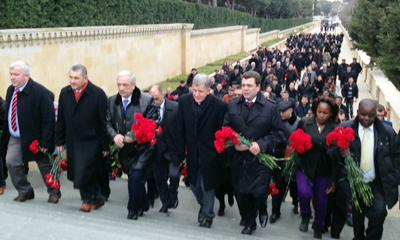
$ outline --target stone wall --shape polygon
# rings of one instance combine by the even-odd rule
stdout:
[[[84,27],[0,30],[0,96],[4,96],[9,83],[9,76],[8,67],[13,61],[23,60],[30,64],[32,71],[32,78],[46,86],[58,96],[60,89],[68,83],[68,70],[74,64],[80,63],[87,66],[90,80],[101,87],[110,95],[116,92],[115,80],[117,74],[120,70],[127,69],[132,71],[136,74],[139,87],[146,88],[153,84],[161,82],[170,77],[189,73],[191,68],[202,66],[206,64],[243,51],[250,51],[254,49],[262,42],[275,38],[281,32],[277,30],[260,35],[260,29],[247,29],[247,26],[235,26],[197,30],[192,30],[194,24],[164,24],[161,25],[107,26],[101,27]],[[311,27],[309,23],[289,30]]]

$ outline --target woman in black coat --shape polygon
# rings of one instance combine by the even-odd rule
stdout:
[[[313,104],[312,110],[314,117],[306,119],[299,123],[299,128],[303,129],[305,133],[311,136],[312,140],[312,149],[303,154],[299,155],[298,170],[297,168],[296,176],[302,221],[300,227],[300,231],[304,232],[308,231],[308,226],[311,215],[311,211],[310,204],[312,199],[315,211],[314,232],[314,238],[321,238],[325,224],[325,220],[327,212],[328,197],[328,193],[332,192],[334,187],[336,163],[327,155],[326,137],[330,132],[335,130],[336,126],[336,118],[338,113],[338,109],[333,99],[327,98],[317,98]]]

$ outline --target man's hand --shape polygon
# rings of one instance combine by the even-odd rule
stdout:
[[[333,183],[330,185],[331,186],[326,189],[326,194],[329,194],[334,192],[336,188],[336,185]]]
[[[64,151],[64,146],[57,146],[58,153],[59,151],[60,153]]]
[[[114,142],[118,148],[123,148],[124,144],[124,136],[120,134],[117,134],[114,138]]]
[[[259,146],[257,142],[252,142],[252,145],[249,150],[252,154],[256,156],[257,155],[261,152],[259,151],[261,151]]]
[[[39,146],[40,151],[43,153],[47,153],[48,149],[46,148],[40,148]]]
[[[127,136],[126,135],[124,141],[127,143],[133,143],[134,141],[131,137]]]
[[[346,156],[350,156],[350,151],[347,147],[347,149],[340,149],[340,153],[343,158],[348,157]]]
[[[242,152],[245,151],[249,150],[249,148],[245,145],[241,144],[238,144],[234,145],[235,150],[238,151]]]

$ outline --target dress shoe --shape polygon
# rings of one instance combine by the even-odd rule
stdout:
[[[61,196],[59,195],[61,194],[50,194],[48,199],[48,203],[52,203],[56,204],[58,203]]]
[[[299,214],[298,208],[299,207],[295,206],[293,208],[293,213],[297,215]]]
[[[91,204],[91,210],[96,210],[102,207],[103,205],[104,207],[105,202],[102,200],[101,200],[95,204]]]
[[[261,227],[264,228],[265,228],[268,222],[268,213],[260,215],[259,216],[259,222]]]
[[[4,186],[0,186],[0,195],[4,194],[5,190],[6,187]]]
[[[137,220],[138,218],[138,214],[133,212],[134,211],[129,211],[128,216],[127,214],[127,219],[133,220]]]
[[[174,209],[176,209],[179,204],[179,202],[178,198],[174,198],[176,199],[172,199],[170,203],[169,208]]]
[[[322,239],[322,232],[320,228],[319,227],[315,227],[317,228],[314,228],[314,238],[318,239]]]
[[[79,210],[82,212],[90,212],[92,209],[92,205],[87,203],[82,203],[82,205],[81,205]]]
[[[309,222],[309,218],[305,217],[302,217],[302,219],[299,229],[302,232],[307,232],[308,230]]]
[[[201,227],[207,228],[211,228],[212,222],[212,220],[205,220],[204,218],[203,222],[202,222],[198,225]]]
[[[204,217],[202,211],[202,207],[201,207],[198,213],[198,223],[202,223],[204,219]]]
[[[241,232],[242,234],[247,235],[251,235],[256,229],[256,225],[251,226],[250,227],[248,226],[244,227],[242,231]]]
[[[269,219],[270,223],[274,223],[280,218],[280,214],[274,213],[272,213]]]
[[[163,204],[159,211],[161,213],[168,213],[168,207],[164,205]]]
[[[24,202],[28,200],[34,199],[34,193],[33,191],[25,194],[22,194],[18,195],[15,199],[14,197],[14,201],[19,202]]]

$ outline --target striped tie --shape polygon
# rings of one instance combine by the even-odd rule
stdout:
[[[16,122],[17,108],[18,100],[19,90],[20,89],[16,88],[14,93],[14,97],[12,101],[12,105],[11,122],[12,130],[15,131],[17,131],[17,120]]]

